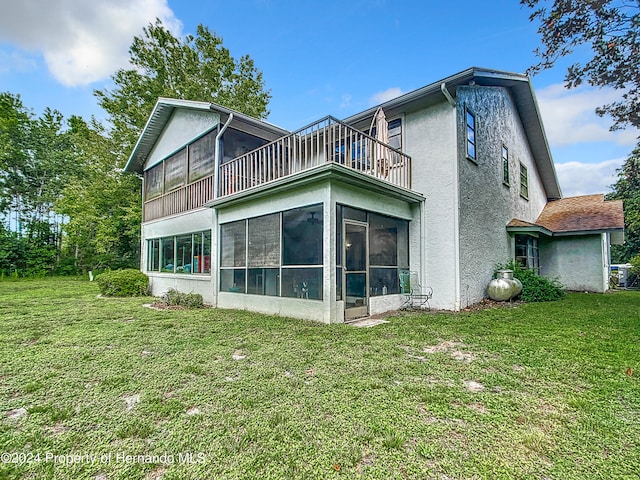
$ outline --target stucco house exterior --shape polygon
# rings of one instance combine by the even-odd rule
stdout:
[[[513,260],[563,282],[568,288],[601,292],[607,288],[610,243],[623,242],[622,202],[605,201],[602,195],[563,199],[529,77],[522,75],[474,67],[339,121],[329,116],[293,132],[208,102],[159,99],[131,155],[125,170],[143,175],[142,270],[149,276],[155,296],[170,288],[202,294],[206,302],[219,308],[237,308],[333,323],[396,309],[404,302],[398,281],[400,271],[413,270],[433,289],[432,308],[458,310],[483,299],[496,264]]]

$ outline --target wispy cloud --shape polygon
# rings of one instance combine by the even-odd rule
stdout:
[[[398,97],[404,93],[400,88],[396,87],[392,87],[382,91],[374,94],[370,97],[369,102],[371,106],[377,105],[383,103],[392,99]]]
[[[598,163],[584,163],[575,161],[558,164],[555,165],[556,170],[563,194],[566,197],[570,196],[585,195],[599,193],[606,193],[611,191],[610,187],[617,179],[617,175],[616,170],[621,167],[625,160],[624,158],[608,160]]]
[[[140,35],[144,26],[158,18],[162,20],[165,26],[175,34],[180,34],[181,24],[175,17],[166,0],[111,0],[107,2],[94,2],[83,0],[22,0],[5,3],[0,20],[0,40],[13,45],[27,52],[41,53],[52,76],[61,83],[68,86],[86,85],[105,78],[120,68],[127,66],[129,58],[128,49],[135,35]],[[17,68],[19,59],[15,59],[12,64]]]
[[[600,106],[618,100],[621,92],[609,89],[597,89],[586,87],[568,90],[561,84],[555,84],[537,91],[537,96],[540,109],[548,139],[551,146],[563,146],[581,143],[604,141],[630,146],[635,144],[637,133],[631,130],[614,132],[608,131],[612,121],[608,118],[602,118],[595,114],[595,109]]]

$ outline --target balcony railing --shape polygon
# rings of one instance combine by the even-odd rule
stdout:
[[[153,199],[149,200],[144,203],[144,216],[143,221],[148,221],[201,207],[207,202],[214,199],[214,175],[210,175],[188,185],[179,188]]]
[[[219,197],[236,193],[292,175],[326,163],[340,164],[364,174],[372,176],[401,187],[411,188],[411,157],[379,141],[375,138],[353,128],[332,117],[327,117],[319,121],[221,165],[219,181]]]

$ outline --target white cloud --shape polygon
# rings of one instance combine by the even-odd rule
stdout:
[[[105,78],[120,68],[127,66],[129,58],[128,49],[135,35],[141,35],[143,27],[160,18],[165,26],[175,34],[179,34],[182,25],[175,17],[166,0],[120,0],[98,1],[76,0],[20,0],[5,3],[0,20],[0,40],[15,45],[23,50],[40,52],[52,76],[61,83],[68,86],[86,85]]]
[[[563,146],[586,142],[596,142],[600,141],[613,142],[622,145],[635,145],[637,132],[629,130],[614,132],[608,130],[612,122],[608,117],[601,118],[595,114],[595,108],[619,99],[622,93],[609,89],[596,89],[588,87],[581,87],[569,90],[561,84],[555,84],[537,91],[537,98],[550,146]]]
[[[564,197],[602,193],[607,193],[611,191],[610,186],[616,182],[617,178],[616,169],[620,168],[626,159],[622,158],[595,163],[585,163],[574,161],[558,164],[555,165],[556,170]]]
[[[371,106],[380,104],[400,96],[404,93],[400,88],[396,87],[391,87],[384,91],[378,92],[371,96],[369,101]]]

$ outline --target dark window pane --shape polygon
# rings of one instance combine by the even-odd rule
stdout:
[[[221,225],[221,267],[236,267],[245,266],[246,254],[246,233],[245,220],[239,221]]]
[[[280,213],[248,219],[248,233],[249,237],[248,252],[248,267],[259,267],[280,266]]]
[[[336,300],[342,300],[342,291],[343,279],[342,277],[343,273],[342,268],[338,267],[336,270]]]
[[[366,235],[366,227],[364,226],[345,223],[345,246],[346,250],[345,261],[347,272],[358,271],[362,271],[366,270],[366,244],[367,240]]]
[[[341,205],[337,205],[336,210],[336,265],[341,266],[342,264],[342,253],[343,249],[342,236],[342,214],[343,208]]]
[[[323,271],[322,266],[318,268],[282,268],[282,296],[287,297],[304,298],[322,300],[323,296],[322,287],[323,289],[322,279]]]
[[[346,303],[347,307],[366,306],[366,273],[346,273]]]
[[[370,296],[376,296],[400,293],[399,286],[398,268],[370,268]]]
[[[323,259],[323,208],[321,204],[301,208],[287,211],[283,213],[283,265],[322,265]]]
[[[190,183],[210,175],[214,173],[214,167],[215,137],[218,131],[215,130],[206,134],[202,137],[189,145],[189,170],[188,181]]]
[[[254,268],[247,271],[247,293],[259,295],[279,296],[279,268]]]
[[[211,273],[211,242],[212,244],[211,235],[211,231],[209,230],[204,232],[203,237],[202,262],[202,273]]]
[[[186,163],[186,147],[165,160],[165,179],[164,181],[165,193],[185,185]]]
[[[220,272],[220,291],[241,293],[245,293],[245,269],[222,269]]]
[[[225,163],[248,152],[257,149],[269,142],[266,140],[232,128],[228,128],[223,135],[222,140],[223,159],[221,163]]]
[[[176,273],[192,273],[192,235],[184,235],[176,237],[176,270],[175,268]]]
[[[161,239],[161,271],[165,272],[169,272],[173,273],[175,268],[174,249],[174,237],[169,237]]]
[[[145,201],[159,196],[162,194],[163,186],[163,164],[161,163],[144,172],[144,179],[145,197]]]
[[[154,239],[148,241],[148,252],[147,271],[159,271],[160,247],[160,239]]]

